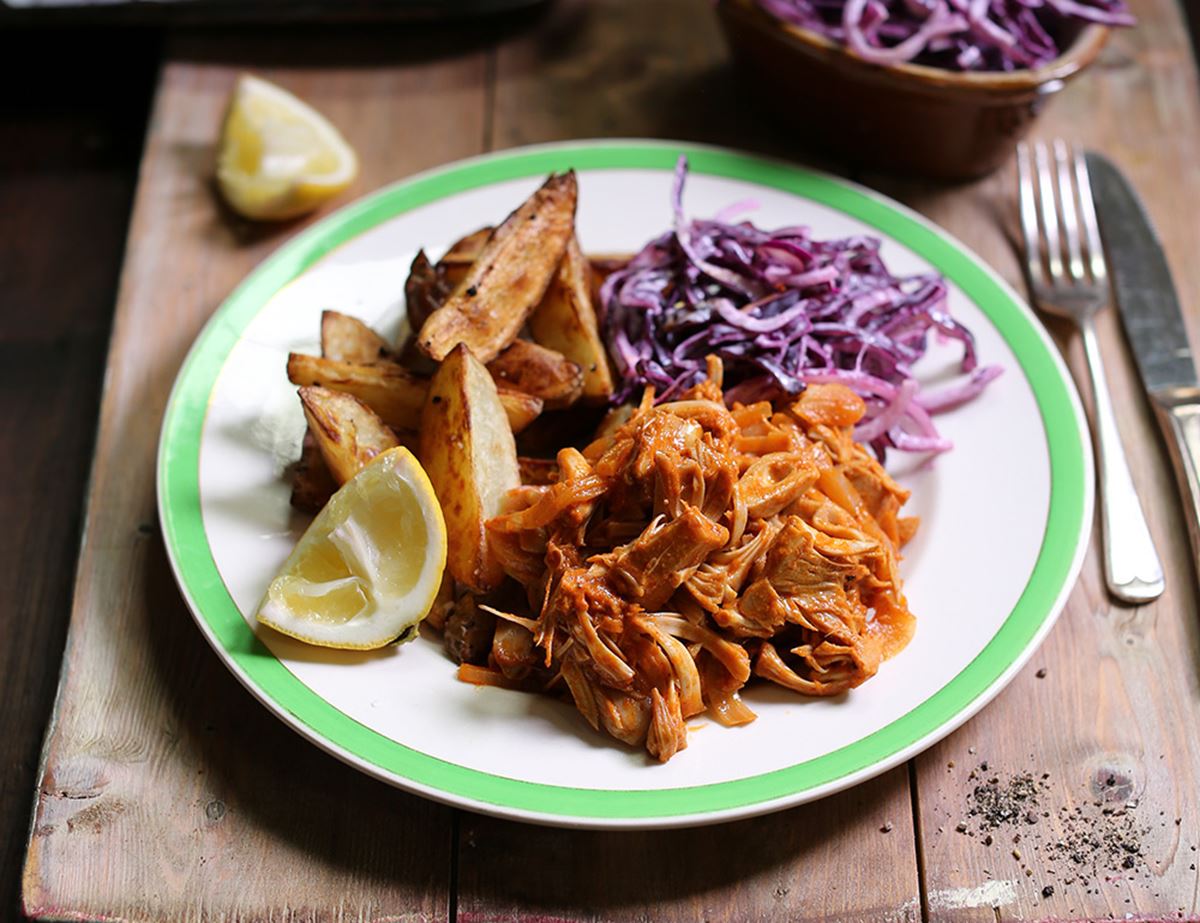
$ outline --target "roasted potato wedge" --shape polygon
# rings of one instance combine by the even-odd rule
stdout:
[[[370,364],[381,361],[395,361],[395,355],[390,344],[370,327],[358,319],[330,309],[322,312],[320,333],[322,356],[333,360],[357,364]]]
[[[467,235],[454,243],[437,263],[436,268],[440,277],[452,288],[458,285],[465,276],[494,232],[493,226],[486,226]]]
[[[339,486],[345,483],[380,453],[400,444],[396,436],[370,408],[353,396],[317,386],[299,388],[299,394],[308,426],[331,474]]]
[[[448,536],[447,568],[454,579],[480,593],[495,588],[503,581],[504,573],[488,544],[484,522],[497,514],[506,491],[521,485],[515,443],[492,378],[467,347],[461,343],[449,352],[431,382],[421,419],[419,456],[442,505]]]
[[[456,263],[469,265],[475,261],[495,230],[494,226],[488,225],[475,230],[454,242],[439,261],[438,266]]]
[[[419,251],[412,264],[405,288],[407,312],[411,328],[417,332],[432,312],[440,307],[469,270],[493,231],[490,225],[472,233],[454,243],[438,263],[432,264],[423,250]]]
[[[498,384],[504,384],[542,399],[547,410],[566,407],[574,403],[583,391],[584,375],[579,365],[553,350],[524,339],[516,339],[486,366]]]
[[[396,362],[418,378],[427,379],[436,371],[438,364],[427,356],[417,347],[415,334],[410,334],[405,340],[400,349]]]
[[[447,281],[455,285],[459,282],[479,254],[494,229],[488,226],[469,234],[453,244],[436,265],[439,274]],[[633,256],[629,254],[599,254],[588,255],[587,259],[592,271],[593,280],[597,287],[610,274],[625,267]]]
[[[370,365],[359,365],[293,352],[288,359],[288,377],[291,382],[300,386],[318,386],[354,396],[372,410],[390,427],[403,437],[404,431],[416,430],[420,424],[421,412],[428,390],[428,381],[412,374],[398,363],[381,362]],[[522,431],[539,416],[544,407],[542,399],[503,385],[500,389],[501,403],[514,433]]]
[[[542,300],[529,319],[529,330],[536,342],[560,353],[583,370],[582,396],[591,403],[605,402],[612,394],[614,386],[605,348],[601,340],[593,300],[592,269],[573,235],[559,267]]]
[[[395,363],[382,362],[371,365],[361,365],[292,352],[288,359],[287,371],[290,382],[303,387],[318,386],[356,397],[379,416],[385,424],[395,429],[416,429],[419,424],[421,411],[427,392],[427,383]]]
[[[458,343],[464,343],[481,362],[490,362],[516,337],[549,286],[573,233],[577,188],[574,172],[553,175],[493,233],[476,260],[446,301],[424,323],[417,338],[420,348],[435,360],[443,360]]]
[[[529,319],[530,330],[536,342],[562,353],[585,370],[583,397],[591,402],[603,402],[613,391],[612,373],[599,332],[595,309],[600,285],[607,276],[628,264],[630,255],[601,255],[589,258],[583,254],[577,239],[573,235],[555,276],[541,302]],[[438,262],[436,271],[445,283],[453,286],[460,282],[478,256],[493,229],[486,226],[457,241]],[[563,405],[547,399],[547,409]]]
[[[544,408],[544,404],[541,398],[500,383],[496,383],[497,390],[500,400],[508,419],[511,430],[515,434],[522,432],[540,416]]]
[[[297,509],[309,513],[316,513],[322,509],[338,487],[324,460],[315,438],[311,432],[306,431],[302,444],[300,457],[293,470],[291,505]]]
[[[413,261],[405,285],[406,311],[410,327],[414,331],[419,331],[428,318],[446,299],[453,287],[447,284],[425,254],[424,250],[419,250]]]

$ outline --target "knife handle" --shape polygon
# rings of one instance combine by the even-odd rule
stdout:
[[[1200,393],[1190,389],[1165,397],[1155,398],[1154,405],[1160,422],[1167,437],[1166,441],[1181,491],[1186,493],[1185,514],[1194,557],[1200,568]]]
[[[1117,425],[1094,327],[1090,319],[1080,324],[1093,393],[1103,532],[1102,538],[1106,582],[1110,593],[1118,599],[1134,604],[1146,603],[1160,597],[1165,587],[1162,567],[1131,476]]]

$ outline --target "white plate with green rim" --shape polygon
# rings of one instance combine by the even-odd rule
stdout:
[[[370,775],[449,804],[512,818],[575,827],[646,828],[703,824],[769,812],[839,791],[897,765],[950,732],[985,705],[1029,658],[1058,615],[1079,570],[1091,522],[1092,462],[1079,400],[1053,344],[1018,296],[965,247],[919,216],[882,196],[839,179],[737,152],[688,144],[605,140],[525,148],[464,161],[405,180],[345,208],[297,236],[251,274],[217,312],[195,343],[178,377],[164,420],[158,466],[159,508],[166,546],[181,589],[202,631],[231,671],[271,710],[309,740]],[[864,686],[834,700],[807,700],[775,688],[755,687],[745,695],[759,719],[736,730],[694,719],[687,749],[663,766],[592,731],[569,705],[548,698],[460,683],[435,637],[367,654],[318,650],[255,626],[253,615],[265,589],[307,523],[291,509],[283,467],[297,455],[304,420],[284,368],[289,350],[316,351],[320,312],[328,307],[353,314],[393,335],[401,324],[406,269],[418,246],[435,255],[464,232],[501,219],[551,171],[574,167],[579,174],[578,232],[585,251],[632,251],[669,226],[671,171],[681,151],[692,163],[684,206],[701,217],[748,196],[760,204],[752,219],[763,227],[808,224],[822,237],[864,233],[882,237],[884,258],[897,274],[936,268],[950,281],[950,311],[974,331],[982,362],[1003,364],[1005,371],[976,402],[937,418],[956,448],[931,464],[893,456],[890,470],[914,492],[907,509],[923,518],[902,566],[908,600],[918,620],[913,642]],[[937,344],[916,371],[931,382],[952,374],[959,353]]]

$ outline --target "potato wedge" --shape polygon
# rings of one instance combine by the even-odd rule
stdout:
[[[494,226],[486,225],[464,236],[450,246],[446,252],[438,262],[439,266],[455,263],[470,265],[476,260],[495,230]]]
[[[382,362],[371,365],[361,365],[292,352],[288,359],[287,372],[290,382],[303,387],[318,386],[356,397],[379,416],[385,424],[395,429],[416,429],[419,424],[421,411],[427,392],[427,383],[395,363]]]
[[[415,334],[411,334],[405,338],[400,348],[399,353],[395,361],[418,378],[427,379],[436,371],[438,364],[427,356],[417,347]]]
[[[496,230],[475,262],[444,304],[430,315],[420,330],[417,343],[425,353],[441,362],[458,343],[464,343],[481,362],[489,362],[516,337],[549,286],[573,232],[577,187],[574,172],[553,175]]]
[[[445,283],[422,249],[421,249],[414,258],[405,286],[406,311],[410,327],[414,331],[419,331],[428,318],[445,300],[453,287]]]
[[[601,284],[607,276],[627,265],[632,257],[628,254],[606,254],[585,256],[573,236],[555,277],[542,301],[530,317],[529,324],[535,341],[564,353],[583,368],[590,368],[596,356],[603,357],[604,363],[595,362],[598,370],[585,376],[584,398],[592,402],[599,402],[611,395],[613,387],[612,373],[599,335],[595,309]],[[438,262],[435,270],[446,284],[454,286],[460,282],[481,251],[493,229],[487,226],[457,241]]]
[[[326,310],[322,312],[320,333],[322,356],[333,360],[358,364],[370,364],[381,361],[394,361],[395,355],[391,345],[370,327],[359,319],[331,310]]]
[[[313,436],[331,474],[339,486],[347,482],[380,453],[400,444],[396,436],[371,409],[353,396],[316,386],[299,388],[299,395],[310,432]]]
[[[429,393],[422,412],[419,457],[442,504],[448,538],[447,568],[454,579],[481,593],[499,586],[505,575],[489,546],[484,523],[498,513],[505,492],[520,485],[515,443],[492,378],[464,344],[459,344],[449,353],[430,383]]]
[[[494,231],[493,226],[485,226],[453,243],[436,265],[439,276],[452,288],[458,285],[476,260]]]
[[[511,430],[515,434],[522,432],[540,416],[544,408],[544,404],[541,398],[516,389],[501,383],[496,383],[497,390],[500,400],[508,419]]]
[[[452,287],[459,283],[481,251],[493,229],[489,226],[475,231],[453,244],[436,265],[437,274]],[[586,255],[591,272],[593,303],[597,300],[600,286],[609,275],[627,266],[633,254],[600,253]]]
[[[592,269],[573,235],[560,265],[542,300],[529,319],[530,332],[536,342],[560,353],[583,369],[582,396],[591,403],[602,403],[613,394],[614,383],[605,348],[601,339],[593,299]]]
[[[293,469],[291,504],[296,509],[309,513],[320,512],[338,487],[323,458],[315,438],[311,432],[306,431],[302,444],[300,458]]]
[[[410,327],[418,332],[430,314],[444,303],[446,299],[467,273],[494,230],[490,225],[478,230],[455,242],[436,265],[432,264],[423,250],[419,251],[412,264],[405,288],[407,309]]]
[[[318,386],[354,396],[372,410],[390,427],[403,437],[404,432],[418,429],[429,385],[427,380],[414,375],[398,363],[380,362],[370,365],[360,365],[292,352],[288,360],[287,372],[290,381],[300,386]],[[514,433],[522,431],[541,414],[544,405],[541,399],[507,386],[499,386],[501,403]]]
[[[523,339],[516,339],[486,366],[498,384],[504,384],[542,399],[547,409],[563,408],[572,405],[583,391],[584,375],[579,365],[564,357],[562,353]]]

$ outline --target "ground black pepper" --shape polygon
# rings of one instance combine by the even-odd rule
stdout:
[[[1061,883],[1085,888],[1087,893],[1100,894],[1105,884],[1118,888],[1124,881],[1135,882],[1149,874],[1142,842],[1151,829],[1139,822],[1136,812],[1138,799],[1120,800],[1129,788],[1128,780],[1103,773],[1098,780],[1106,798],[1102,800],[1050,807],[1041,803],[1050,797],[1049,772],[991,773],[987,762],[981,762],[965,777],[975,785],[968,793],[966,816],[955,828],[959,833],[979,837],[983,847],[995,846],[1004,827],[1008,828],[1014,846],[1026,838],[1021,850],[1009,849],[1025,877],[1031,877],[1039,865],[1068,863]],[[1042,897],[1054,895],[1054,885],[1043,885]],[[1056,877],[1052,868],[1039,871]]]
[[[1037,805],[1038,784],[1030,773],[1021,773],[1002,783],[998,777],[991,777],[984,783],[977,785],[970,796],[972,804],[968,814],[979,817],[982,829],[991,829],[1027,816],[1029,807]],[[982,763],[979,768],[987,772],[987,763]]]

